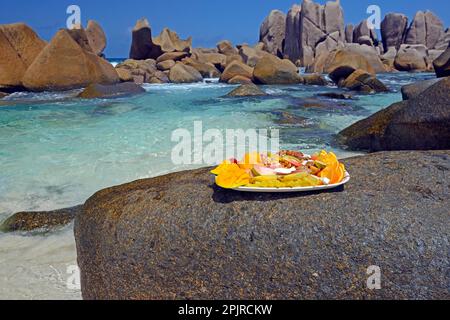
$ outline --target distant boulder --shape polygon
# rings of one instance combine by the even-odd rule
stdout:
[[[91,52],[85,50],[75,41],[67,30],[62,29],[53,37],[51,41],[39,54],[27,70],[22,81],[25,88],[32,91],[65,90],[82,87],[86,86],[93,83],[106,84],[113,84],[120,81],[118,74],[112,65],[105,60]]]
[[[300,23],[301,7],[300,5],[294,4],[288,12],[286,19],[285,43],[284,46],[284,57],[290,60],[295,63],[299,62],[300,54],[300,37],[301,27]]]
[[[251,84],[254,82],[249,78],[248,78],[244,76],[238,75],[236,76],[235,76],[228,81],[228,84]]]
[[[266,96],[267,94],[256,86],[257,85],[251,84],[243,84],[229,93],[228,92],[227,97],[239,97],[258,96]]]
[[[274,56],[266,56],[261,59],[256,65],[254,69],[253,76],[255,80],[259,83],[264,84],[294,84],[301,83],[302,79],[298,73],[298,69],[290,60],[286,59],[280,59]]]
[[[217,44],[218,53],[226,55],[234,55],[238,54],[238,49],[235,47],[233,45],[230,41],[226,40],[223,40]]]
[[[126,71],[123,73],[130,72],[134,82],[138,84],[149,83],[165,83],[169,82],[168,76],[163,72],[157,69],[157,65],[155,60],[151,59],[143,60],[135,60],[129,59],[121,63],[116,66],[116,70],[120,73],[122,69]]]
[[[165,27],[158,37],[153,38],[153,42],[160,47],[162,51],[166,53],[169,52],[191,52],[192,46],[192,38],[190,37],[186,40],[181,40],[177,33]]]
[[[345,79],[355,71],[358,70],[362,70],[367,73],[372,74],[376,74],[372,66],[366,58],[366,57],[358,53],[352,51],[347,48],[336,51],[334,58],[331,63],[326,69],[325,71],[329,72],[329,76],[334,82],[338,83],[340,79]]]
[[[260,31],[260,37],[259,41],[265,44],[265,49],[270,53],[277,56],[282,57],[283,53],[283,47],[285,39],[286,25],[286,15],[282,12],[278,10],[272,10],[269,15],[264,21],[261,26]]]
[[[394,63],[395,68],[400,71],[425,71],[428,69],[427,56],[428,55],[426,46],[421,45],[402,45],[397,53]]]
[[[312,73],[314,74],[307,74],[301,75],[302,81],[303,84],[308,85],[314,85],[325,86],[329,84],[329,82],[323,75],[316,73]]]
[[[254,69],[243,63],[238,61],[234,61],[227,65],[220,78],[221,83],[222,82],[227,82],[236,76],[242,76],[251,79],[253,78],[253,71]]]
[[[156,64],[158,70],[163,71],[170,70],[174,65],[175,67],[176,62],[173,60],[163,60],[165,61],[158,62],[157,65]]]
[[[181,62],[186,65],[190,66],[197,70],[202,76],[204,78],[219,78],[221,74],[220,72],[213,64],[209,63],[203,63],[198,61],[191,58],[186,58]]]
[[[188,65],[186,65],[180,62],[177,62],[175,66],[174,66],[170,69],[169,78],[172,83],[188,83],[201,82],[203,79],[202,75],[194,68]]]
[[[160,46],[155,44],[152,39],[152,32],[149,24],[147,19],[143,18],[144,19],[138,20],[132,32],[132,43],[130,51],[130,59],[137,60],[155,59],[159,57],[163,53]]]
[[[271,54],[263,50],[246,45],[242,45],[239,50],[239,55],[241,56],[244,63],[251,67],[255,67],[258,62],[264,57],[269,56],[271,56]]]
[[[187,57],[188,57],[189,54],[186,52],[168,52],[163,54],[156,59],[157,64],[158,63],[168,60],[179,61]]]
[[[87,25],[86,32],[90,47],[91,47],[94,53],[100,56],[103,56],[103,51],[105,50],[107,43],[106,36],[102,28],[97,22],[93,20],[89,20]]]
[[[390,47],[394,47],[395,49],[399,49],[404,40],[408,25],[408,18],[404,14],[392,13],[388,13],[385,17],[381,24],[381,33],[385,52],[389,50]]]
[[[78,97],[85,99],[94,99],[98,98],[105,99],[117,98],[132,95],[144,93],[145,91],[142,87],[134,83],[130,82],[121,83],[110,85],[91,84],[80,93]]]
[[[22,79],[26,71],[46,45],[46,42],[39,38],[37,34],[28,26],[22,23],[15,23],[17,24],[0,25],[0,88],[7,90],[14,90],[23,86]]]
[[[430,11],[422,12],[424,11],[418,11],[415,16],[407,32],[404,43],[413,45],[420,44],[424,45],[429,49],[434,49],[438,43],[444,33],[444,29],[442,21],[433,13]]]

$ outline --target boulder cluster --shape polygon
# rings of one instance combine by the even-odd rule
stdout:
[[[276,53],[281,47],[281,43],[271,47],[265,47],[264,43],[259,43],[255,46],[250,46],[245,44],[236,46],[226,40],[219,42],[215,48],[192,48],[192,38],[183,41],[175,32],[165,28],[158,37],[153,37],[150,25],[147,19],[140,19],[133,30],[130,58],[116,67],[122,81],[133,81],[137,83],[188,83],[201,81],[205,78],[219,78],[221,82],[232,84],[289,84],[302,83],[303,81],[298,72],[298,68],[289,60],[280,58],[270,52]],[[272,27],[275,22],[267,21],[267,30],[273,31]],[[271,38],[273,35],[264,35]]]
[[[377,66],[376,72],[405,71],[428,71],[433,70],[433,63],[447,48],[450,41],[450,32],[448,27],[445,31],[442,21],[433,13],[429,11],[417,13],[410,24],[405,14],[393,13],[387,14],[381,24],[381,40],[374,29],[369,27],[368,21],[364,20],[355,26],[351,24],[345,25],[344,18],[344,13],[339,0],[327,2],[324,6],[309,0],[304,0],[301,5],[295,4],[286,15],[278,10],[272,11],[262,24],[260,32],[260,41],[264,44],[267,51],[282,58],[289,59],[298,66],[307,67],[312,70],[320,68],[331,52],[350,46],[355,51],[367,53]]]
[[[20,90],[37,91],[52,91],[65,90],[87,86],[92,83],[107,84],[113,84],[119,82],[119,77],[113,66],[102,57],[106,44],[106,37],[101,27],[94,21],[89,21],[86,29],[81,28],[72,30],[64,29],[59,30],[53,38],[48,43],[43,40],[27,25],[19,23],[0,26],[0,90],[7,93]]]

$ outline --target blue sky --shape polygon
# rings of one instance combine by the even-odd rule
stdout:
[[[108,46],[106,51],[107,57],[127,57],[131,40],[131,30],[137,19],[146,16],[150,22],[154,34],[158,34],[162,28],[166,26],[178,32],[182,37],[193,36],[194,46],[210,47],[222,39],[228,39],[236,43],[254,43],[258,40],[259,28],[260,24],[272,9],[279,9],[285,12],[290,8],[295,1],[289,0],[193,0],[189,1],[181,0],[89,0],[39,0],[18,0],[14,1],[2,1],[2,7],[0,11],[0,23],[25,22],[34,28],[42,38],[48,40],[60,28],[65,26],[67,18],[66,9],[71,4],[80,5],[82,12],[82,20],[84,25],[88,19],[97,20],[103,27],[108,37]],[[439,15],[446,27],[450,26],[450,0],[340,0],[344,9],[346,23],[356,23],[367,17],[366,10],[369,5],[373,4],[380,5],[383,17],[387,12],[401,12],[411,17],[419,10],[429,9]],[[316,2],[324,3],[324,0],[320,0]]]

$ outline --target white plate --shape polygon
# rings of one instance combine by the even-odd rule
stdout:
[[[351,178],[348,172],[346,171],[345,176],[343,181],[337,184],[326,185],[306,187],[278,188],[269,188],[247,187],[241,187],[233,189],[234,190],[243,192],[276,193],[282,193],[301,192],[316,191],[333,189],[344,185],[348,183]]]

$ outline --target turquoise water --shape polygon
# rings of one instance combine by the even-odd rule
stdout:
[[[331,144],[333,135],[349,125],[401,99],[398,89],[400,85],[410,82],[418,77],[425,78],[432,76],[423,74],[387,74],[379,77],[395,91],[388,94],[358,96],[356,101],[335,101],[321,99],[327,106],[303,108],[304,98],[314,97],[317,92],[337,91],[332,87],[298,86],[268,86],[263,89],[272,95],[267,98],[235,99],[223,98],[233,87],[216,83],[181,85],[146,85],[147,94],[115,100],[94,100],[84,101],[73,97],[77,92],[58,94],[18,95],[10,97],[0,105],[0,219],[18,210],[44,210],[80,204],[99,189],[145,177],[149,177],[192,167],[174,165],[171,160],[171,152],[176,143],[171,141],[171,133],[178,128],[185,128],[192,132],[194,121],[202,120],[204,129],[215,128],[222,129],[279,128],[282,147],[306,150],[311,152],[325,148],[334,150],[341,156],[348,155],[342,150],[334,148]],[[309,119],[304,126],[280,124],[278,116],[282,113]]]
[[[143,178],[195,167],[191,165],[174,165],[171,160],[171,151],[176,144],[170,140],[172,132],[181,127],[193,132],[193,121],[202,121],[204,130],[211,128],[223,129],[280,128],[281,146],[313,152],[324,148],[334,150],[341,158],[351,154],[332,145],[333,135],[349,125],[401,99],[399,90],[402,85],[422,79],[433,78],[433,74],[397,74],[378,75],[394,91],[388,94],[358,95],[354,101],[337,101],[321,98],[322,107],[303,107],[319,92],[338,91],[335,87],[297,86],[269,86],[262,88],[270,93],[270,97],[242,99],[222,98],[234,87],[217,83],[150,85],[145,86],[146,93],[138,96],[112,100],[81,100],[74,97],[79,91],[61,93],[15,94],[0,101],[0,221],[20,210],[48,210],[80,204],[99,189]],[[0,297],[49,298],[79,298],[79,291],[67,292],[61,279],[67,265],[75,263],[75,250],[71,227],[50,235],[38,236],[0,234],[0,261],[2,265],[0,273]],[[307,118],[302,124],[280,124],[280,115]],[[27,272],[17,273],[18,268],[24,268]],[[55,276],[54,269],[60,270],[59,276]]]

